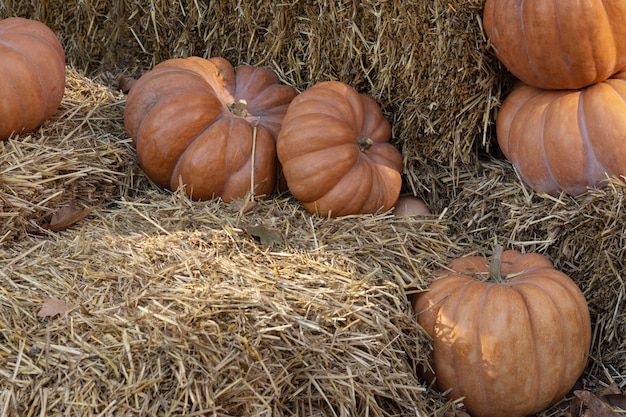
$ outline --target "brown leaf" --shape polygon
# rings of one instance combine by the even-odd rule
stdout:
[[[603,395],[601,398],[603,401],[609,404],[615,408],[626,411],[626,394],[621,393],[623,394],[611,394]]]
[[[623,414],[615,411],[611,405],[596,395],[589,391],[583,390],[575,390],[574,395],[583,402],[582,403],[579,408],[586,407],[586,413],[577,415],[583,415],[586,417],[616,417],[623,416]]]
[[[275,244],[281,244],[283,241],[282,237],[279,231],[275,229],[267,227],[263,225],[257,225],[255,226],[251,226],[247,228],[248,233],[254,237],[259,239],[262,246],[267,249],[271,247]]]
[[[601,397],[612,394],[622,394],[622,392],[617,383],[613,382],[602,390],[600,394]]]
[[[239,213],[244,214],[249,212],[253,210],[257,205],[257,201],[255,200],[241,199],[237,199],[232,202],[233,206]]]
[[[132,87],[132,85],[138,80],[135,78],[122,75],[118,75],[117,80],[118,87],[125,95],[129,92]]]
[[[81,210],[76,207],[74,202],[73,201],[60,208],[53,215],[50,223],[43,225],[43,228],[54,231],[62,231],[67,229],[82,220],[96,208],[94,207],[89,207]]]
[[[39,317],[51,317],[57,315],[62,315],[66,314],[70,307],[65,301],[53,297],[44,299],[41,309],[38,314]]]

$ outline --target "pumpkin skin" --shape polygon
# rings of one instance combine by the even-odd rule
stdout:
[[[574,0],[547,1],[543,0],[487,0],[484,7],[483,16],[484,28],[496,55],[509,71],[526,84],[543,89],[572,89],[584,87],[604,80],[623,68],[626,64],[626,24],[626,1]]]
[[[270,195],[274,190],[277,172],[275,141],[288,105],[297,94],[294,88],[280,83],[275,73],[268,68],[249,66],[238,67],[236,71],[227,60],[217,57],[206,59],[191,57],[170,59],[159,64],[138,79],[130,88],[124,115],[125,128],[136,149],[139,163],[148,177],[160,187],[176,190],[182,183],[188,196],[196,200],[207,200],[219,197],[228,202],[245,196],[254,187],[254,195]]]
[[[501,254],[501,273],[505,281],[499,282],[484,281],[489,275],[491,266],[488,258],[476,256],[454,259],[430,285],[428,291],[414,295],[412,303],[420,324],[433,340],[433,349],[430,362],[437,378],[437,387],[443,391],[451,389],[447,397],[454,399],[465,397],[463,403],[472,417],[522,417],[536,413],[547,408],[563,398],[583,372],[586,365],[591,339],[590,315],[584,295],[574,282],[565,274],[555,269],[548,259],[538,254],[522,254],[518,251],[508,250]]]
[[[421,199],[416,197],[410,196],[400,196],[396,202],[392,211],[392,214],[396,216],[426,216],[431,214],[430,210],[426,203]]]
[[[47,26],[39,21],[16,17],[10,17],[0,21],[0,140],[6,140],[13,134],[20,134],[30,132],[47,120],[56,112],[63,98],[65,86],[65,54],[60,41],[54,32]]]
[[[619,72],[615,77],[580,90],[542,90],[522,84],[517,85],[503,102],[496,120],[496,134],[499,145],[506,158],[515,166],[521,178],[536,191],[555,195],[563,191],[571,195],[580,195],[590,187],[601,186],[608,176],[626,175],[626,86],[626,72]]]
[[[390,124],[375,101],[366,95],[358,93],[353,87],[338,81],[327,81],[319,83],[299,94],[290,105],[277,140],[277,152],[289,190],[302,204],[307,211],[318,215],[334,217],[357,214],[367,214],[390,210],[398,198],[402,183],[401,177],[402,159],[400,152],[388,142],[391,134]]]

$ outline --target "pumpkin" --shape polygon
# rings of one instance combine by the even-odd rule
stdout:
[[[573,90],[542,90],[523,84],[518,84],[504,100],[496,118],[496,134],[499,145],[504,155],[516,168],[521,178],[536,191],[555,195],[562,191],[572,195],[582,194],[590,187],[601,186],[608,176],[626,175],[626,77],[626,72],[620,72],[614,77],[583,89]]]
[[[124,115],[125,129],[136,149],[139,164],[149,178],[158,186],[172,190],[184,185],[186,194],[196,200],[207,200],[219,197],[226,202],[244,197],[249,191],[256,195],[267,195],[273,193],[277,175],[276,138],[288,105],[297,93],[293,87],[281,84],[273,71],[268,68],[243,65],[236,69],[225,59],[218,57],[208,59],[190,57],[170,59],[159,64],[139,78],[129,90]]]
[[[289,191],[299,200],[307,211],[324,216],[338,217],[347,215],[383,212],[391,209],[398,198],[401,187],[402,158],[400,152],[390,143],[391,127],[377,103],[367,95],[358,92],[352,87],[340,81],[325,81],[316,84],[298,95],[290,104],[277,140],[277,153]]]
[[[486,0],[483,12],[484,28],[497,57],[515,76],[528,85],[546,89],[572,89],[584,87],[604,80],[626,66],[626,2],[620,1],[582,0],[562,0],[556,1],[534,0]]]
[[[64,95],[65,81],[65,54],[60,41],[54,32],[47,26],[39,21],[16,17],[10,17],[0,21],[0,140],[7,140],[11,135],[30,132],[47,120],[56,112]]]
[[[429,208],[424,201],[416,197],[410,196],[400,196],[396,202],[392,211],[392,214],[396,216],[425,216],[431,214],[431,212]]]
[[[428,287],[428,291],[415,294],[412,302],[419,324],[432,338],[433,346],[430,364],[436,378],[436,386],[452,399],[464,398],[463,402],[468,412],[474,417],[521,417],[533,414],[547,408],[563,398],[583,372],[586,365],[591,339],[590,315],[584,295],[574,282],[562,272],[557,270],[547,258],[539,254],[525,254],[512,250],[503,251],[496,250],[491,261],[483,256],[469,256],[453,260]],[[432,381],[433,374],[425,374]]]

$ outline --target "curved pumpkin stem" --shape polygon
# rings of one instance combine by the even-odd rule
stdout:
[[[357,140],[358,146],[360,151],[366,154],[368,154],[374,142],[371,138],[367,137],[362,137]]]
[[[489,275],[489,279],[495,281],[496,283],[500,283],[504,281],[501,271],[503,248],[501,245],[495,244],[494,250],[490,264]]]

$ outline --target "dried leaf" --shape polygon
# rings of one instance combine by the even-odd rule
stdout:
[[[118,75],[117,80],[118,88],[125,94],[127,94],[130,90],[132,86],[137,80],[136,78],[126,76],[122,75]]]
[[[66,314],[70,307],[65,301],[53,297],[44,299],[41,309],[38,314],[39,317],[51,317],[57,315],[62,315]]]
[[[243,199],[237,199],[232,202],[233,206],[240,214],[244,214],[249,212],[253,210],[257,205],[257,201],[255,200]]]
[[[42,225],[44,228],[54,231],[62,231],[67,229],[82,220],[96,208],[94,207],[90,207],[83,209],[78,209],[73,201],[60,208],[57,212],[53,214],[52,218],[49,224]]]
[[[601,399],[615,408],[625,411],[625,413],[621,413],[622,415],[626,414],[626,398],[626,394],[622,393],[623,394],[612,394],[602,395]]]
[[[275,229],[267,227],[263,225],[257,225],[255,226],[251,226],[247,228],[248,233],[254,237],[259,239],[262,246],[267,249],[271,247],[275,244],[280,244],[283,242],[282,237],[279,231]]]
[[[619,395],[623,394],[617,383],[613,382],[605,388],[600,392],[600,396],[603,397],[612,394],[619,394]]]
[[[586,407],[586,412],[583,414],[578,413],[577,415],[588,417],[614,417],[623,416],[623,414],[613,409],[611,405],[596,395],[589,391],[583,390],[575,390],[574,395],[582,401],[580,408]]]

